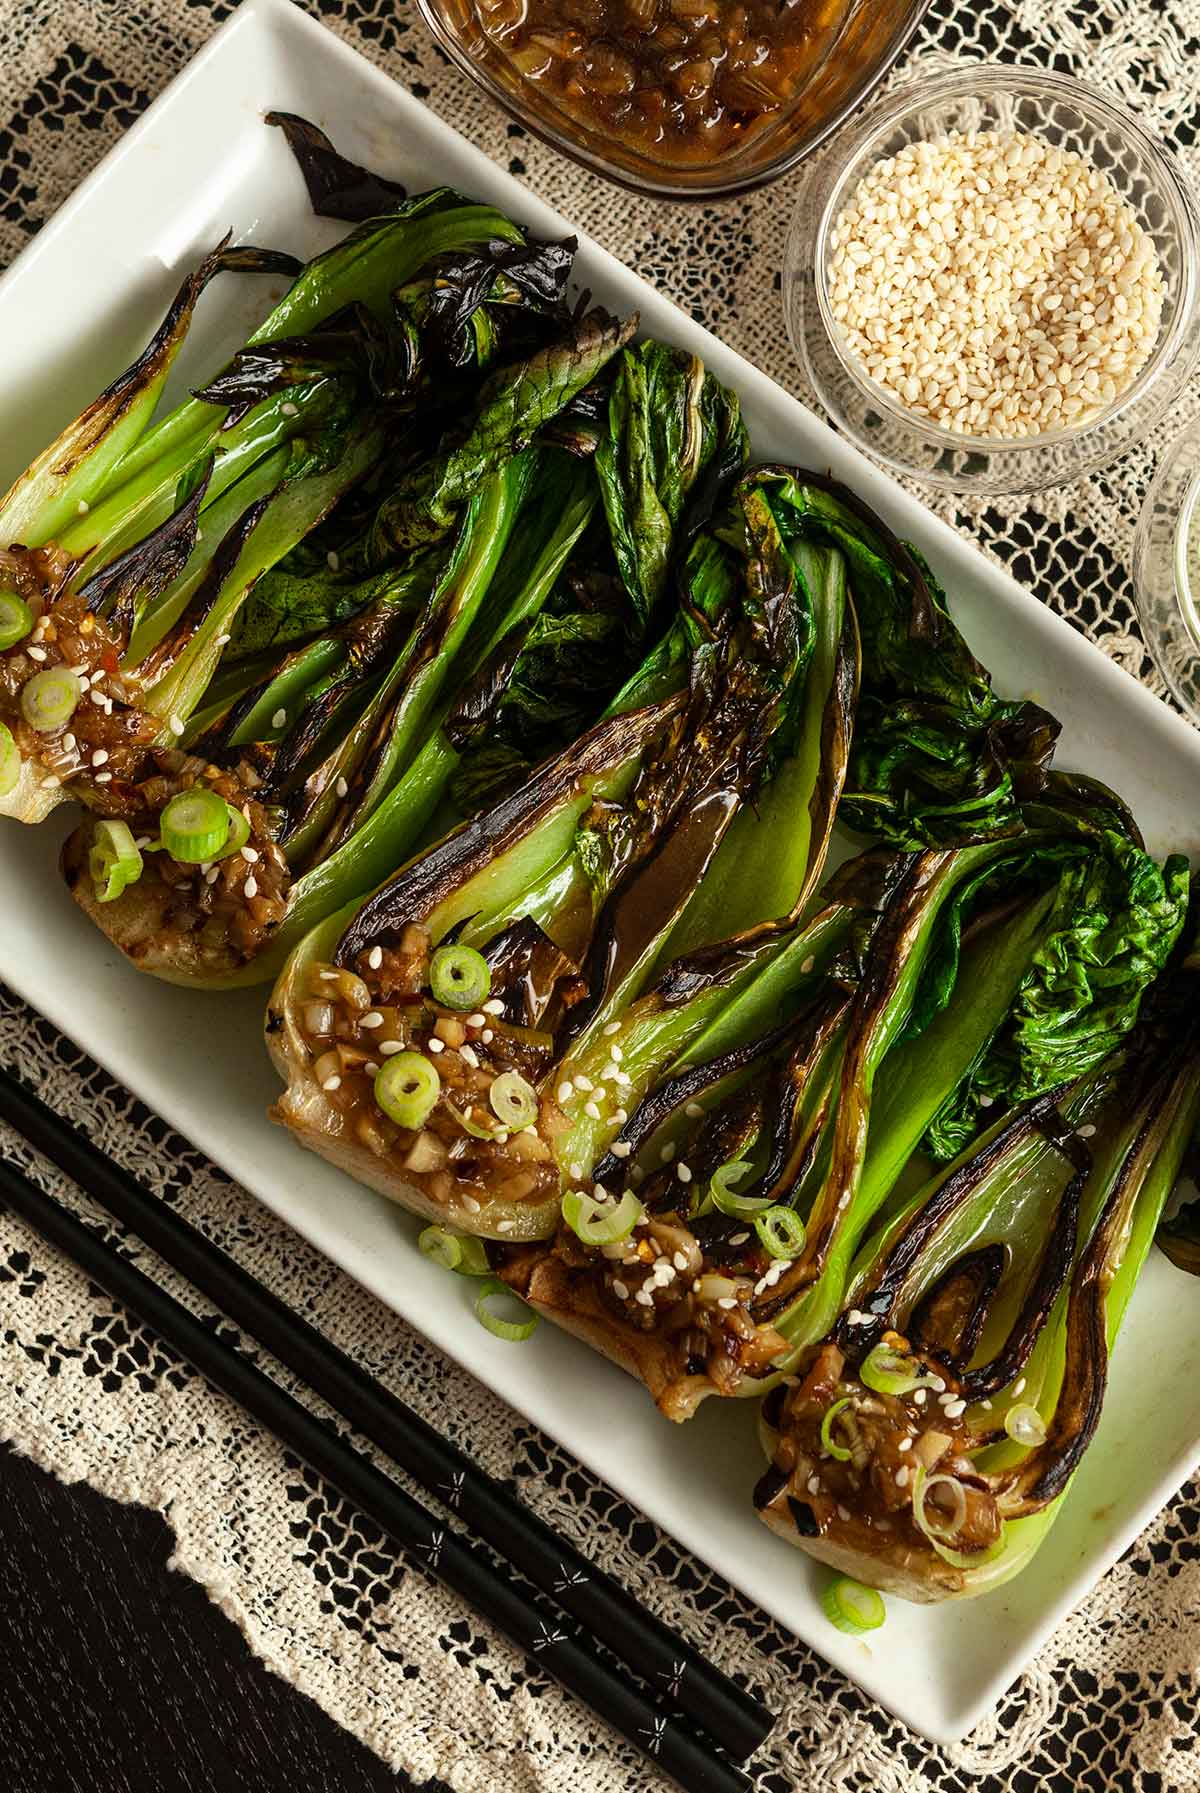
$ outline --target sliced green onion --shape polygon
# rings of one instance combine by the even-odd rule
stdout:
[[[94,824],[93,841],[89,854],[89,872],[94,886],[97,902],[106,903],[116,900],[126,888],[140,879],[143,869],[143,859],[128,825],[124,821],[101,819]]]
[[[861,1635],[881,1627],[886,1617],[886,1606],[878,1590],[846,1577],[838,1577],[827,1583],[821,1594],[821,1604],[826,1617],[837,1629],[850,1635]]]
[[[21,755],[11,732],[6,725],[0,724],[0,798],[9,795],[16,787],[19,780],[21,768]]]
[[[932,1385],[934,1378],[924,1373],[912,1358],[885,1345],[880,1344],[873,1348],[864,1360],[859,1370],[859,1378],[867,1388],[884,1395],[901,1396],[918,1388]]]
[[[566,1223],[584,1244],[595,1246],[619,1243],[630,1235],[644,1212],[643,1205],[632,1192],[626,1191],[617,1202],[601,1202],[581,1191],[569,1191],[562,1199],[562,1215]]]
[[[414,1130],[420,1128],[437,1102],[441,1087],[441,1080],[437,1070],[429,1058],[416,1050],[408,1050],[388,1058],[375,1078],[372,1086],[377,1104],[386,1115],[401,1127]]]
[[[482,954],[472,948],[459,945],[447,945],[438,948],[432,956],[430,964],[430,987],[434,999],[445,1006],[461,1011],[477,1009],[489,995],[491,987],[491,971]]]
[[[225,845],[214,857],[218,859],[224,859],[239,851],[248,841],[251,831],[251,825],[240,809],[233,805],[226,803],[228,813],[229,833]]]
[[[445,1269],[469,1276],[490,1274],[491,1268],[483,1242],[474,1236],[458,1234],[440,1225],[430,1225],[421,1232],[418,1239],[419,1250],[432,1261]]]
[[[78,676],[66,667],[54,667],[35,674],[22,687],[20,701],[22,715],[30,726],[40,732],[52,732],[64,727],[74,713],[82,694]]]
[[[215,859],[227,842],[230,830],[230,806],[215,792],[200,785],[175,796],[165,805],[160,818],[160,834],[164,849],[177,861],[189,864],[201,864]]]
[[[1004,1546],[1003,1524],[1000,1535],[990,1547],[968,1553],[951,1546],[946,1540],[958,1535],[966,1516],[966,1497],[961,1485],[955,1478],[947,1474],[930,1475],[923,1465],[918,1463],[913,1483],[912,1504],[914,1522],[937,1554],[952,1566],[968,1570],[986,1564],[1002,1553]],[[942,1483],[950,1484],[957,1490],[956,1511],[952,1518],[930,1517],[926,1502],[930,1488]]]
[[[768,1208],[754,1218],[754,1228],[763,1249],[773,1259],[789,1261],[795,1258],[804,1247],[806,1236],[805,1227],[797,1214],[788,1206],[779,1205]]]
[[[1005,1432],[1017,1443],[1024,1446],[1035,1447],[1045,1442],[1047,1435],[1046,1425],[1038,1409],[1029,1403],[1018,1403],[1009,1408],[1004,1421]]]
[[[848,1461],[851,1456],[851,1450],[836,1443],[833,1436],[833,1424],[839,1414],[845,1409],[852,1406],[852,1397],[845,1397],[834,1402],[826,1410],[821,1422],[820,1433],[821,1446],[833,1458],[840,1461]]]
[[[7,650],[25,638],[32,629],[34,620],[29,606],[19,595],[11,591],[0,591],[0,651]]]
[[[490,1278],[482,1284],[475,1305],[475,1314],[482,1325],[494,1336],[507,1341],[518,1342],[528,1339],[537,1328],[539,1317],[503,1282],[496,1278]],[[497,1312],[495,1306],[496,1301],[504,1301],[509,1305]],[[505,1316],[515,1312],[525,1315],[524,1319],[509,1318]]]
[[[519,1131],[531,1126],[538,1117],[538,1099],[535,1089],[525,1078],[515,1071],[509,1071],[495,1078],[489,1090],[489,1100],[492,1110],[505,1128],[510,1131]]]
[[[743,1180],[752,1167],[750,1161],[730,1161],[714,1172],[709,1185],[709,1194],[714,1207],[720,1212],[734,1218],[746,1218],[761,1213],[772,1205],[768,1197],[748,1198],[738,1197],[733,1191],[732,1185]]]
[[[498,1123],[493,1123],[490,1117],[487,1125],[482,1124],[473,1118],[476,1111],[472,1104],[470,1113],[448,1100],[446,1106],[456,1121],[469,1136],[486,1141],[496,1141],[498,1135],[502,1130]]]

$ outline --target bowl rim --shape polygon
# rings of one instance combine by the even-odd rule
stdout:
[[[912,430],[927,447],[989,457],[1037,454],[1047,449],[1078,445],[1149,396],[1174,363],[1182,344],[1195,328],[1200,307],[1200,205],[1178,161],[1133,112],[1095,85],[1075,76],[1036,67],[957,60],[876,100],[858,127],[854,143],[832,179],[811,239],[814,298],[824,334],[845,375],[889,419]],[[1150,168],[1156,193],[1169,195],[1181,238],[1182,290],[1170,321],[1136,379],[1101,412],[1083,421],[1025,436],[984,435],[955,431],[919,416],[870,375],[845,347],[828,298],[826,242],[838,212],[843,210],[852,171],[899,121],[942,99],[1031,94],[1077,103],[1082,114],[1097,113],[1133,145]],[[1160,392],[1144,426],[1149,429],[1169,406],[1176,394]],[[812,187],[801,196],[793,218],[793,232],[801,222]],[[796,258],[790,244],[785,287],[794,279]],[[828,168],[818,164],[809,181],[817,183]],[[1087,469],[1081,465],[1069,477],[1081,476]],[[1191,361],[1200,350],[1195,343]]]
[[[773,183],[825,147],[852,114],[869,103],[907,48],[934,0],[901,0],[895,32],[881,56],[848,88],[841,103],[806,138],[750,174],[684,186],[643,176],[623,168],[569,136],[509,93],[454,35],[433,0],[416,0],[418,14],[438,46],[495,104],[547,146],[624,189],[649,198],[698,203],[735,198]],[[836,39],[829,53],[836,53]]]

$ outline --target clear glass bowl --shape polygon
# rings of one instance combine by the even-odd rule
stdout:
[[[1199,419],[1187,427],[1165,451],[1144,503],[1134,543],[1133,572],[1138,615],[1149,651],[1177,702],[1193,721],[1200,722],[1200,423]]]
[[[827,140],[848,115],[861,106],[888,73],[926,13],[932,0],[852,0],[839,32],[808,80],[772,122],[755,131],[741,149],[708,162],[671,161],[664,152],[649,157],[565,110],[540,85],[525,78],[481,26],[472,0],[418,0],[418,9],[432,35],[448,57],[511,116],[557,150],[614,181],[643,194],[678,200],[728,197],[762,186],[793,168]]]
[[[1195,201],[1176,162],[1131,113],[1097,89],[1060,73],[979,64],[959,66],[930,75],[879,102],[812,165],[797,204],[785,249],[783,299],[790,338],[830,419],[873,458],[902,473],[961,492],[994,493],[1032,491],[1073,479],[1116,458],[1151,429],[1179,393],[1200,350],[1200,222]],[[913,143],[952,131],[1020,130],[1078,154],[1106,174],[1154,242],[1167,286],[1158,340],[1140,375],[1103,413],[1072,426],[1012,440],[954,432],[915,415],[871,377],[842,344],[829,299],[832,229],[859,182],[877,162]]]

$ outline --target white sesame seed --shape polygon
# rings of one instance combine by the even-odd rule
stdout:
[[[89,692],[90,701],[102,710],[108,701],[102,692],[97,689],[91,688]],[[86,687],[87,688],[85,680],[80,682]]]
[[[723,1296],[718,1298],[717,1302],[717,1306],[726,1310],[732,1310],[738,1305],[735,1297],[731,1296]]]
[[[368,1060],[363,1063],[361,1068],[366,1075],[370,1078],[374,1078],[379,1073],[380,1067],[375,1061]]]
[[[613,1156],[622,1159],[629,1158],[633,1149],[631,1142],[617,1140],[610,1145],[609,1149]]]
[[[653,1294],[649,1289],[644,1286],[637,1291],[635,1297],[635,1301],[640,1304],[649,1307],[653,1305]]]
[[[258,889],[257,878],[252,874],[246,878],[244,885],[244,893],[247,899],[252,899],[257,895]]]
[[[467,1016],[465,1025],[482,1029],[486,1023],[486,1017],[481,1013],[477,1012]]]
[[[61,787],[62,779],[57,775],[51,774],[41,779],[40,784],[42,789],[53,789]]]
[[[819,1477],[815,1472],[808,1477],[806,1485],[808,1493],[816,1495],[820,1490],[822,1485]]]
[[[1096,1133],[1097,1129],[1095,1124],[1089,1123],[1078,1128],[1079,1137],[1086,1139],[1093,1137]]]
[[[914,1403],[922,1407],[926,1402],[927,1398],[927,1390],[922,1388],[914,1392]]]
[[[668,1143],[661,1148],[660,1153],[660,1161],[665,1164],[671,1162],[675,1156],[676,1148],[673,1143]]]
[[[687,1186],[692,1180],[693,1174],[689,1166],[685,1162],[680,1162],[676,1169],[676,1174],[679,1181]]]
[[[895,1478],[895,1482],[898,1487],[903,1488],[907,1486],[910,1476],[910,1471],[908,1465],[903,1465],[896,1471]]]
[[[76,510],[78,515],[83,516],[89,513],[89,502],[82,498],[77,501]]]
[[[559,1084],[557,1091],[557,1100],[561,1103],[568,1101],[574,1092],[574,1084],[568,1079]]]
[[[502,1220],[497,1223],[497,1232],[506,1233],[512,1230],[513,1224],[512,1220]]]
[[[702,1117],[705,1111],[699,1103],[690,1100],[685,1106],[685,1115],[689,1118],[694,1119]]]
[[[371,1010],[360,1017],[359,1025],[364,1028],[373,1029],[383,1026],[384,1016],[378,1011]]]
[[[273,714],[271,720],[271,727],[274,729],[280,729],[285,726],[287,719],[287,713],[285,708],[280,707]]]
[[[294,403],[287,401],[282,404],[280,408],[283,415],[290,417],[298,415],[298,408]]]
[[[503,1015],[504,1011],[504,1002],[496,997],[484,1002],[481,1006],[483,1010],[486,1014],[497,1016]]]
[[[602,1031],[605,1037],[610,1037],[616,1034],[620,1031],[620,1022],[614,1021],[605,1025]]]
[[[672,1261],[676,1270],[680,1272],[685,1271],[688,1267],[688,1257],[682,1250],[678,1250],[673,1255]]]
[[[601,1118],[601,1111],[595,1101],[589,1100],[584,1107],[584,1113],[590,1118],[598,1120]]]
[[[98,784],[105,784],[112,781],[112,773],[107,771],[103,771],[96,774],[95,782]]]
[[[966,1411],[966,1401],[961,1399],[955,1399],[946,1405],[944,1410],[947,1418],[952,1419],[960,1417]]]
[[[221,647],[228,644],[232,637],[228,632],[219,634],[216,638],[215,645]]]
[[[61,745],[63,749],[69,752],[74,751],[76,747],[76,738],[73,733],[69,732],[62,737]]]
[[[612,1286],[613,1292],[618,1299],[623,1301],[628,1299],[629,1293],[628,1286],[622,1281],[618,1279],[613,1279]]]
[[[336,981],[339,975],[338,971],[331,970],[322,970],[319,974],[322,981]]]
[[[481,1041],[484,1045],[490,1045],[494,1039],[494,1033],[492,1029],[485,1027],[480,1035]]]
[[[749,1240],[751,1234],[747,1231],[743,1230],[731,1236],[728,1241],[731,1246],[735,1246],[744,1243]]]
[[[182,736],[185,731],[185,725],[181,719],[176,716],[172,716],[169,721],[169,727],[172,734],[177,738]]]
[[[399,1041],[385,1041],[380,1043],[377,1049],[382,1057],[394,1056],[405,1049],[403,1043]],[[427,1049],[434,1052],[444,1049],[443,1042],[431,1039],[428,1043]]]
[[[48,656],[46,650],[38,646],[29,645],[25,650],[28,657],[36,662],[40,663],[45,662]]]
[[[96,750],[92,753],[91,760],[92,767],[100,767],[107,763],[110,756],[107,750],[101,748]]]
[[[335,793],[339,799],[343,799],[347,796],[349,787],[347,781],[344,776],[339,776],[335,783]]]
[[[615,1080],[618,1085],[622,1087],[627,1087],[631,1084],[632,1080],[630,1075],[623,1071],[618,1071],[615,1076]]]
[[[578,1180],[582,1178],[584,1174],[584,1168],[582,1164],[578,1163],[574,1163],[569,1166],[569,1171],[570,1175],[573,1179]]]
[[[462,1204],[469,1212],[478,1213],[481,1209],[482,1204],[475,1198],[465,1193],[461,1198]]]
[[[836,1509],[838,1518],[844,1523],[849,1521],[850,1517],[849,1510],[839,1503]]]
[[[330,570],[335,571],[339,570],[340,563],[338,553],[333,550],[329,550],[326,556],[327,564]]]
[[[368,969],[377,970],[381,967],[383,959],[383,950],[381,946],[377,944],[371,948],[367,958]]]
[[[342,1082],[340,1075],[335,1073],[326,1078],[323,1082],[321,1088],[326,1091],[333,1091],[339,1088]]]
[[[897,1448],[899,1452],[904,1453],[911,1450],[913,1441],[911,1437],[905,1437],[899,1441]]]
[[[613,1118],[618,1125],[622,1125],[628,1120],[628,1111],[623,1107],[616,1107],[613,1112]]]
[[[480,1063],[477,1053],[469,1044],[464,1044],[458,1048],[460,1058],[472,1068],[478,1068]]]
[[[574,1080],[575,1087],[585,1092],[590,1092],[594,1089],[594,1085],[591,1079],[586,1076],[581,1074],[577,1074]]]
[[[215,864],[208,867],[204,874],[205,883],[210,886],[216,882],[220,875],[220,866]]]
[[[1022,1375],[1013,1386],[1013,1396],[1019,1396],[1023,1393],[1027,1385],[1027,1378]]]
[[[623,1059],[623,1053],[622,1049],[615,1045],[609,1048],[612,1061],[619,1066]]]

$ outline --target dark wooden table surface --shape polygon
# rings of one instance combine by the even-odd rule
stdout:
[[[157,1515],[108,1501],[84,1485],[65,1486],[16,1454],[0,1446],[0,1790],[11,1793],[412,1793],[412,1783],[388,1769],[317,1707],[252,1656],[240,1633],[194,1582],[166,1567],[173,1547],[169,1529]],[[424,1793],[446,1793],[432,1783]]]

